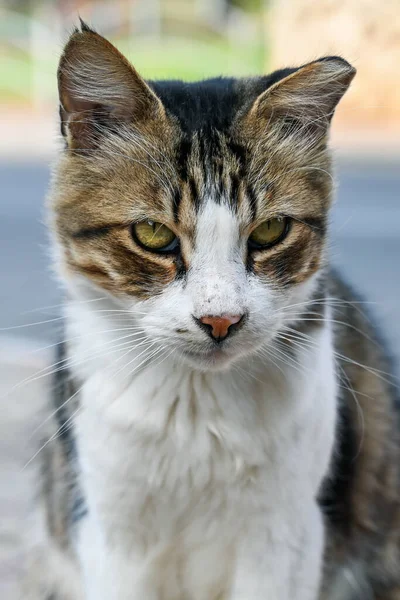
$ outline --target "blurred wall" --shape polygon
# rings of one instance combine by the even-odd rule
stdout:
[[[395,122],[400,126],[400,0],[271,0],[266,3],[270,6],[269,17],[266,21],[266,36],[269,41],[270,49],[268,67],[280,67],[284,65],[294,65],[328,54],[339,54],[349,60],[358,70],[350,93],[346,95],[339,111],[339,118],[355,123],[384,125]]]

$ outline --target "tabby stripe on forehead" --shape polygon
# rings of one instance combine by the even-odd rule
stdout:
[[[228,141],[227,144],[228,149],[230,150],[235,157],[239,167],[239,177],[242,178],[245,176],[246,152],[244,147],[232,141]]]
[[[198,210],[200,205],[200,197],[195,179],[193,177],[189,177],[188,182],[190,190],[190,195],[193,202],[196,208],[196,210]]]
[[[189,155],[192,149],[192,142],[189,138],[184,138],[181,142],[178,148],[177,153],[177,160],[178,168],[180,175],[183,180],[187,180],[188,175],[187,170],[187,164]]]
[[[240,181],[239,177],[235,174],[232,174],[231,177],[230,201],[231,206],[236,210],[237,210],[239,203]]]
[[[182,198],[181,192],[179,188],[175,189],[174,194],[172,201],[173,207],[173,214],[174,222],[178,222],[179,218],[179,210]]]
[[[224,174],[223,165],[221,161],[217,166],[216,180],[218,196],[216,200],[219,202],[221,201],[224,193]]]
[[[257,198],[256,194],[253,189],[250,185],[248,185],[246,190],[249,202],[252,220],[255,220],[257,215]]]

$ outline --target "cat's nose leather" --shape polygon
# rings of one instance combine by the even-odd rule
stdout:
[[[206,327],[207,333],[213,338],[218,341],[223,341],[233,329],[238,327],[241,322],[243,318],[243,315],[221,315],[219,316],[203,316],[198,319],[202,325]]]

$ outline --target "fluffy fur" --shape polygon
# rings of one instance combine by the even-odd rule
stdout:
[[[66,379],[61,377],[58,407],[69,472],[60,483],[68,483],[69,517],[66,534],[82,575],[83,596],[88,600],[326,600],[394,600],[399,597],[399,502],[398,431],[384,360],[365,318],[354,307],[352,294],[329,269],[325,242],[333,179],[326,137],[334,110],[355,72],[342,58],[330,57],[253,80],[215,80],[199,83],[145,82],[112,45],[85,26],[71,36],[61,59],[59,72],[62,130],[67,143],[54,177],[50,206],[58,269],[67,290],[65,363],[71,373],[73,390],[66,393]],[[132,224],[143,219],[164,223],[179,238],[179,252],[153,253],[137,244],[131,234]],[[285,237],[274,246],[253,250],[247,240],[257,226],[278,216],[289,223]],[[241,326],[219,344],[197,323],[203,315],[243,315]]]

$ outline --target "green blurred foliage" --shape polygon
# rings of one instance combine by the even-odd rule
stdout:
[[[230,0],[226,5],[228,11],[234,11],[236,33],[229,30],[228,20],[224,31],[224,23],[196,20],[195,10],[184,15],[176,10],[179,2],[168,4],[170,19],[164,22],[158,35],[144,33],[129,35],[123,24],[114,29],[114,35],[104,32],[132,62],[145,78],[152,79],[176,78],[192,80],[221,75],[249,76],[263,72],[266,63],[261,21],[261,0]],[[32,18],[23,11],[28,8],[40,27],[51,32],[51,14],[47,6],[52,5],[53,10],[56,3],[48,0],[35,5],[41,9],[32,11],[35,1],[27,2],[21,1],[9,3],[10,11],[5,13],[6,18],[0,21],[0,43],[2,47],[2,67],[0,71],[0,101],[12,104],[53,104],[56,96],[56,73],[58,58],[62,48],[62,42],[57,34],[49,43],[43,34],[43,44],[36,44],[34,52],[30,41]],[[243,15],[243,34],[240,19]]]
[[[232,6],[238,7],[242,9],[243,10],[251,12],[261,12],[263,8],[264,0],[229,0],[229,4]]]
[[[150,79],[180,78],[188,80],[192,80],[221,75],[255,75],[263,69],[264,51],[262,44],[236,45],[232,44],[223,39],[214,41],[198,40],[189,40],[182,38],[170,38],[159,42],[147,41],[133,43],[127,40],[119,41],[118,46],[144,76]]]

